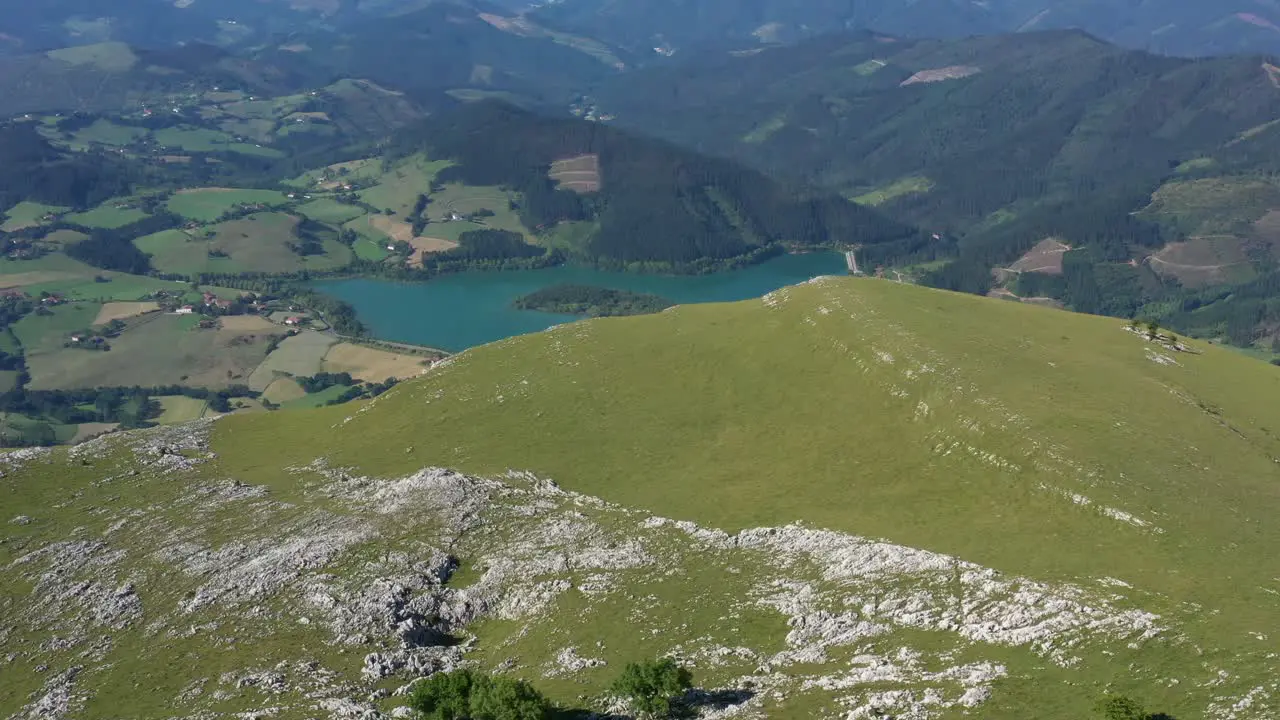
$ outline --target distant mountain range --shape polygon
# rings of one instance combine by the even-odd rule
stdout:
[[[1048,296],[1078,310],[1119,315],[1201,313],[1204,321],[1182,317],[1182,327],[1225,333],[1224,318],[1201,308],[1228,299],[1243,308],[1245,292],[1186,300],[1183,293],[1216,284],[1259,281],[1254,298],[1273,294],[1280,243],[1269,214],[1280,209],[1280,192],[1273,180],[1280,167],[1280,68],[1261,57],[1178,59],[1118,48],[1076,30],[972,38],[958,41],[900,40],[869,34],[834,36],[746,54],[707,53],[698,61],[639,71],[600,87],[592,99],[599,114],[701,151],[744,160],[771,175],[831,189],[958,241],[958,245],[941,243],[905,256],[868,258],[898,266],[916,264],[925,283],[981,293],[1000,286],[1019,296]],[[1050,273],[1018,272],[1020,256],[1050,237],[1072,248]],[[1252,307],[1229,334],[1246,345],[1274,313]]]
[[[305,3],[286,0],[137,0],[109,3],[97,0],[43,0],[6,9],[0,20],[0,54],[16,54],[111,41],[123,42],[144,48],[165,47],[182,43],[197,42],[240,48],[319,29],[338,29],[370,19],[407,16],[437,4],[439,0],[311,0]],[[483,3],[485,11],[513,13],[527,4],[510,0]]]
[[[104,32],[96,38],[62,36],[69,19],[52,35],[28,34],[29,41],[15,43],[28,51],[0,53],[0,115],[34,112],[108,111],[207,85],[229,86],[264,95],[313,90],[343,78],[362,78],[405,92],[427,108],[494,96],[519,104],[559,104],[586,85],[603,80],[625,65],[604,46],[589,40],[549,30],[486,6],[488,11],[466,3],[433,2],[416,9],[406,2],[394,5],[400,15],[345,10],[340,22],[314,14],[301,15],[287,5],[269,6],[250,0],[247,7],[266,20],[282,22],[290,17],[318,20],[289,26],[289,33],[252,33],[253,45],[240,47],[195,21],[175,8],[165,3],[153,22],[113,21],[100,24]],[[35,21],[56,16],[47,8],[26,16],[36,29],[47,27]],[[182,43],[160,42],[163,37],[188,38]],[[29,51],[47,42],[54,43],[51,50]]]
[[[686,52],[709,46],[782,43],[841,30],[868,29],[901,36],[957,38],[972,35],[1038,30],[1078,28],[1125,46],[1178,55],[1204,55],[1243,52],[1280,52],[1280,5],[1254,0],[1170,0],[1158,3],[1139,0],[992,0],[980,3],[967,0],[810,0],[799,2],[792,0],[567,0],[542,7],[532,14],[537,20],[637,52]]]
[[[1271,125],[1249,135],[1250,154],[1230,142],[1280,116],[1280,70],[1257,57],[1186,60],[1121,49],[1075,30],[972,38],[960,41],[902,40],[867,34],[836,36],[745,55],[718,54],[698,62],[638,71],[601,86],[593,99],[619,123],[706,151],[745,159],[777,175],[860,194],[908,176],[928,176],[930,193],[902,193],[893,205],[916,219],[954,230],[968,229],[1002,207],[1032,198],[1077,198],[1099,189],[1111,196],[1120,186],[1148,193],[1181,162],[1223,150],[1239,167],[1268,162],[1258,148],[1272,141]]]
[[[518,0],[487,0],[471,4],[476,11],[495,17],[520,18],[525,25],[573,35],[641,63],[704,49],[790,43],[818,35],[849,30],[869,30],[906,37],[958,38],[972,35],[1057,29],[1080,29],[1123,46],[1166,54],[1196,56],[1247,52],[1280,53],[1280,5],[1264,0],[1172,0],[1160,3],[1133,0],[995,0],[979,3],[962,0],[924,0],[906,3],[888,0],[565,0],[539,5]],[[316,30],[346,31],[353,24],[396,17],[405,28],[424,29],[409,19],[422,10],[454,0],[188,0],[135,0],[106,7],[97,0],[48,0],[7,9],[0,21],[0,55],[111,41],[153,48],[180,42],[203,42],[228,47],[245,47]]]

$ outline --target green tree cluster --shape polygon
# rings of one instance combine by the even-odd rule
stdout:
[[[1177,720],[1171,716],[1163,713],[1151,713],[1143,705],[1131,698],[1123,695],[1106,695],[1098,702],[1098,712],[1104,720]]]
[[[552,715],[555,708],[535,688],[521,680],[500,675],[490,676],[465,669],[433,674],[416,685],[408,703],[424,720],[541,720]],[[628,664],[609,690],[626,699],[634,710],[647,718],[670,718],[678,716],[682,708],[675,701],[692,687],[692,677],[689,671],[669,658]]]
[[[626,664],[621,676],[611,686],[612,691],[628,699],[634,710],[649,718],[671,718],[676,708],[673,704],[673,699],[681,695],[692,687],[692,677],[690,672],[669,658]]]
[[[432,720],[541,720],[547,716],[551,706],[538,691],[524,681],[503,676],[486,676],[466,669],[432,675],[415,687],[409,705],[425,718]]]

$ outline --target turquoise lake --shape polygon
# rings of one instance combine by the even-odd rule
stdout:
[[[316,283],[316,288],[353,305],[362,321],[375,337],[455,351],[577,320],[575,316],[512,309],[513,300],[542,288],[569,283],[656,294],[678,304],[745,300],[822,275],[846,273],[844,255],[824,252],[781,256],[745,269],[707,275],[685,276],[611,272],[576,266],[563,266],[536,270],[472,272],[444,275],[421,283],[401,283],[368,279],[352,279]]]

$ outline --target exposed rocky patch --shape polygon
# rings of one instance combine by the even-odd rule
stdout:
[[[661,638],[665,648],[718,690],[698,690],[689,699],[702,717],[766,717],[769,704],[794,693],[826,692],[845,717],[932,718],[948,710],[980,707],[1007,671],[999,662],[954,659],[951,653],[917,649],[895,635],[904,629],[942,632],[960,648],[1022,646],[1059,665],[1071,666],[1079,649],[1109,643],[1145,643],[1165,632],[1158,616],[1133,607],[1122,582],[1058,586],[1014,577],[948,556],[800,525],[750,529],[734,534],[614,506],[524,473],[482,479],[432,467],[403,478],[375,479],[322,461],[281,472],[294,495],[282,502],[270,488],[216,475],[204,424],[94,440],[67,453],[71,459],[100,463],[117,504],[97,507],[105,532],[34,543],[3,569],[5,579],[26,583],[25,596],[3,609],[4,672],[40,671],[48,678],[16,707],[0,709],[7,718],[68,717],[100,688],[131,680],[113,673],[122,652],[162,653],[163,646],[234,647],[238,670],[182,666],[166,712],[204,718],[315,714],[356,719],[390,716],[416,678],[476,662],[478,649],[510,654],[498,669],[528,676],[598,680],[616,669],[614,649],[583,632],[590,615],[626,608],[622,622],[644,637]],[[662,614],[658,588],[700,601],[718,583],[689,568],[723,568],[735,586],[716,607],[727,624],[746,616],[774,619],[777,637],[718,636],[708,628]],[[516,629],[499,638],[475,627],[488,619]],[[297,656],[282,662],[271,647],[286,636]],[[137,460],[131,475],[108,462],[122,453]],[[526,637],[547,633],[551,640],[531,649],[521,644]],[[558,614],[567,601],[577,608],[571,622]],[[10,523],[3,532],[26,532],[32,526]],[[152,663],[173,662],[154,653]]]

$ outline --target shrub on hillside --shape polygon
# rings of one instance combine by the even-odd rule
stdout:
[[[645,716],[657,718],[673,717],[672,699],[692,688],[692,677],[689,671],[668,658],[627,664],[621,675],[613,684],[611,689],[628,700],[634,710]]]
[[[408,705],[430,720],[543,720],[547,715],[550,706],[538,691],[524,681],[501,676],[493,677],[477,674],[467,669],[432,675],[416,686]]]
[[[1101,699],[1098,705],[1098,710],[1104,720],[1176,720],[1172,716],[1162,713],[1150,713],[1139,703],[1131,698],[1121,695],[1108,695]]]

